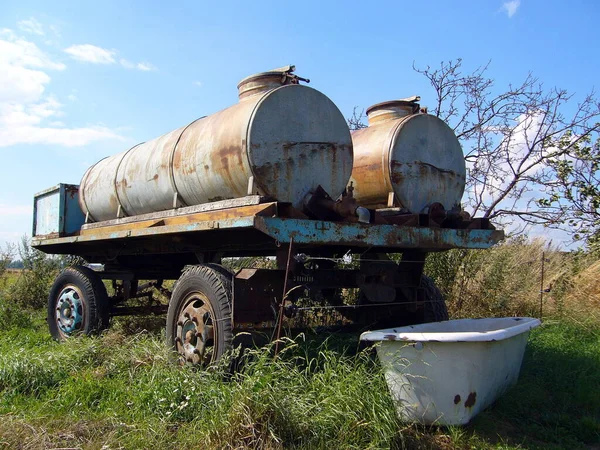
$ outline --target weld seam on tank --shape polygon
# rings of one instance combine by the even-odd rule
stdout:
[[[86,217],[86,222],[90,219],[95,222],[96,221],[90,212],[87,203],[85,199],[84,189],[79,189],[79,200],[83,207],[82,209],[84,214]],[[93,167],[101,161],[99,161],[93,165],[85,172],[81,182],[79,186],[83,186]]]
[[[391,166],[393,150],[397,141],[400,129],[407,119],[411,114],[405,116],[398,119],[398,123],[391,129],[387,139],[388,143],[388,148],[386,152],[382,152],[382,164],[384,175],[383,179],[388,192],[394,192],[394,187],[391,182],[391,178],[393,171]],[[397,202],[399,207],[405,207],[400,200],[397,195],[394,195],[394,202]]]
[[[183,129],[174,145],[169,157],[169,176],[174,193],[175,199],[174,197],[173,207],[175,208],[180,207],[176,204],[178,200],[182,207],[190,206],[185,202],[183,198],[180,194],[175,179],[174,168],[173,164],[176,151],[179,143],[182,137],[186,130],[194,124],[207,116],[203,116],[191,122]]]
[[[255,172],[253,161],[251,159],[251,153],[248,148],[250,137],[251,128],[255,118],[256,113],[263,102],[269,94],[276,90],[284,87],[286,85],[282,85],[262,93],[261,98],[256,103],[251,111],[247,125],[246,124],[245,140],[242,141],[241,146],[251,172],[253,179],[254,188],[258,187],[260,192],[267,192],[260,182],[260,177]],[[261,93],[258,92],[252,95],[258,95]]]
[[[115,196],[121,211],[125,216],[130,216],[130,215],[125,208],[119,196],[119,191],[117,187],[118,177],[120,167],[125,158],[130,152],[144,143],[145,142],[140,142],[129,149],[125,152],[119,161],[115,171],[115,175],[113,184],[115,192]],[[117,209],[117,218],[119,218],[119,209]]]

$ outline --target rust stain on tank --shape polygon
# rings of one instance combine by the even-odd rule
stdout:
[[[395,160],[390,161],[391,169],[391,179],[394,184],[401,184],[405,177],[404,171],[404,167],[409,166],[409,164],[404,164],[399,162]]]
[[[454,398],[454,404],[457,405],[461,400],[461,396],[457,394]]]
[[[465,407],[469,408],[475,405],[476,401],[476,392],[471,392],[468,396],[468,397],[464,404],[465,406]]]
[[[228,186],[232,188],[236,185],[235,180],[239,175],[235,173],[242,166],[241,147],[233,145],[221,147],[211,155],[211,162],[212,170],[223,178]]]

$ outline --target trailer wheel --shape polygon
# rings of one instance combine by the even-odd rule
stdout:
[[[233,334],[231,318],[232,276],[228,272],[206,265],[201,265],[188,268],[178,280],[169,303],[167,318],[167,338],[170,345],[180,354],[180,362],[206,366],[214,363],[220,360],[226,352],[232,348]]]
[[[422,274],[420,286],[425,292],[425,302],[422,307],[414,311],[409,311],[407,307],[403,305],[386,306],[385,304],[377,308],[370,308],[360,313],[360,320],[372,329],[379,328],[388,328],[397,327],[448,320],[449,318],[447,308],[441,292],[432,279]],[[403,295],[399,289],[397,296]]]
[[[423,275],[421,279],[421,286],[425,291],[426,301],[424,305],[423,316],[423,323],[435,322],[449,320],[448,310],[441,292],[430,277]]]
[[[89,268],[82,266],[72,266],[64,269],[55,280],[50,292],[48,302],[48,314],[47,319],[51,336],[59,341],[63,341],[69,337],[81,334],[88,335],[96,333],[108,327],[109,317],[109,303],[106,290],[99,275]]]

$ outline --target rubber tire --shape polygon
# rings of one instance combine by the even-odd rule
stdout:
[[[423,319],[423,323],[443,321],[449,320],[448,310],[441,292],[430,277],[423,275],[421,279],[421,286],[425,291],[426,303],[424,304]]]
[[[82,299],[83,313],[83,327],[80,331],[81,334],[88,335],[96,334],[109,327],[109,312],[110,306],[106,289],[99,275],[88,267],[78,265],[65,268],[57,277],[50,291],[48,302],[48,311],[47,320],[50,333],[55,340],[60,341],[64,341],[66,336],[59,331],[55,316],[58,297],[64,288],[68,285],[73,285],[79,289],[83,295]]]
[[[215,334],[214,339],[217,349],[217,353],[213,355],[210,365],[220,361],[224,354],[233,348],[232,305],[232,275],[224,268],[220,269],[213,264],[190,266],[177,281],[169,302],[166,327],[166,333],[169,346],[176,350],[177,319],[183,302],[189,294],[199,291],[204,294],[210,303],[215,317],[213,318]]]
[[[447,308],[441,292],[437,287],[431,278],[423,274],[420,283],[421,288],[425,290],[425,302],[422,308],[414,312],[410,312],[403,306],[392,306],[378,310],[378,308],[367,308],[367,310],[359,313],[358,319],[362,321],[370,329],[381,329],[407,326],[440,321],[444,321],[449,319]]]

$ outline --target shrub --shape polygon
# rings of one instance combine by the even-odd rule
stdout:
[[[31,247],[27,238],[23,237],[18,249],[24,267],[20,275],[8,291],[7,295],[7,299],[14,304],[22,307],[38,309],[46,307],[48,294],[61,266],[61,259],[48,256],[40,251]]]
[[[8,244],[3,248],[5,249],[0,250],[0,283],[0,287],[3,287],[5,282],[5,274],[11,263],[14,255],[14,249],[12,245]]]

